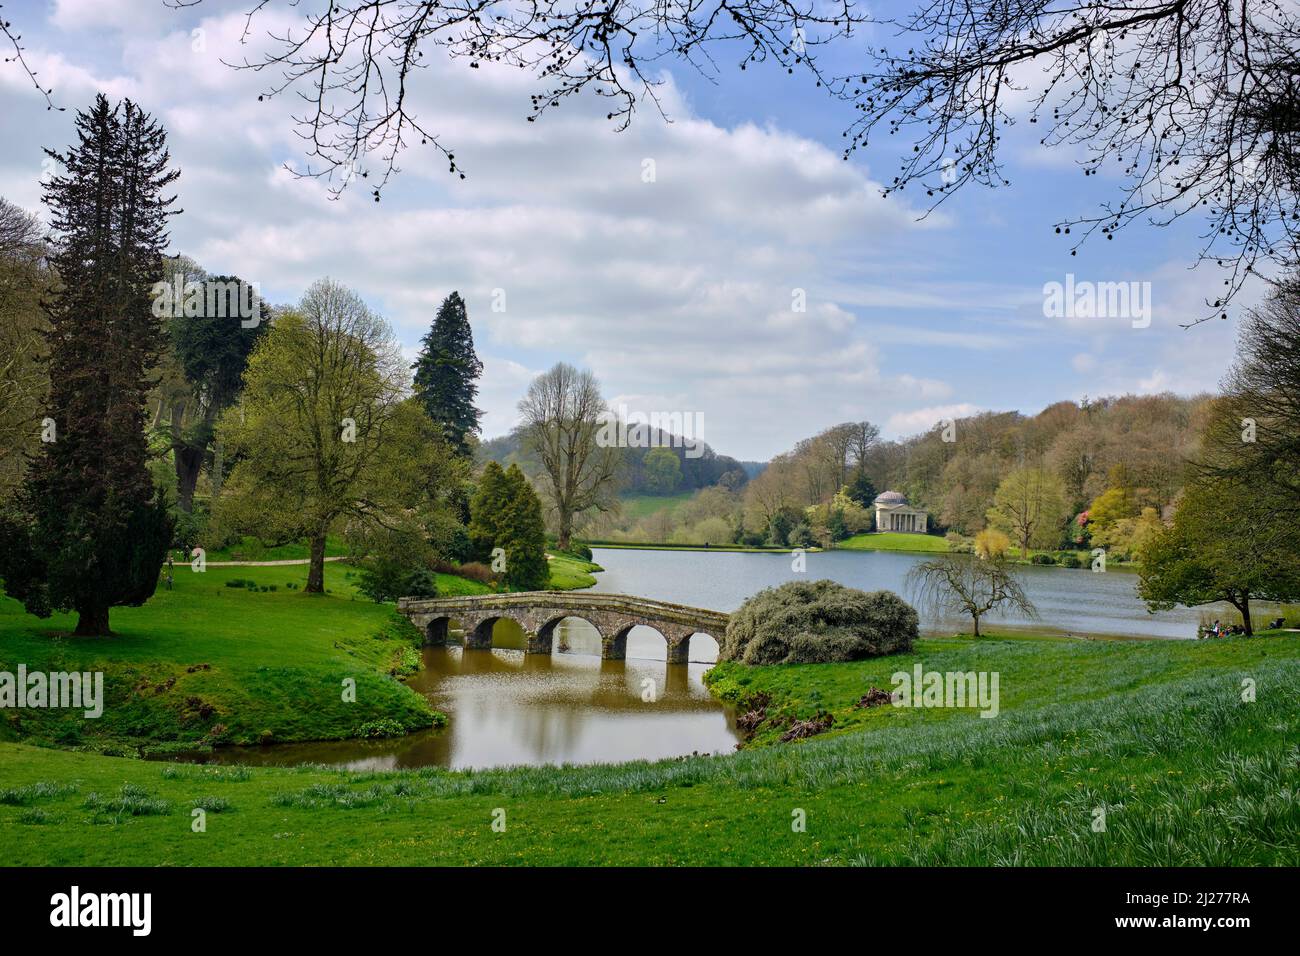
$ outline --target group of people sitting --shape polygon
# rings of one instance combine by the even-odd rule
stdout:
[[[1198,638],[1212,638],[1241,635],[1246,635],[1246,630],[1243,624],[1222,624],[1217,618],[1211,626],[1201,625],[1198,631]],[[1284,623],[1284,618],[1280,617],[1275,620],[1269,622],[1265,625],[1267,629],[1274,629],[1281,628]]]

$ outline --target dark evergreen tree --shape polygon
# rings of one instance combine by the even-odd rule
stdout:
[[[497,546],[497,541],[508,504],[509,489],[507,485],[505,470],[496,461],[490,461],[484,468],[470,506],[471,515],[468,529],[473,553],[477,560],[486,561],[490,559],[492,549]]]
[[[60,283],[49,301],[50,381],[49,417],[54,421],[54,441],[43,442],[17,503],[0,526],[0,572],[7,591],[34,613],[47,616],[54,609],[76,611],[78,635],[108,635],[110,607],[143,604],[154,592],[173,527],[164,500],[156,491],[146,464],[145,407],[149,372],[162,341],[160,322],[153,312],[153,286],[161,278],[167,219],[174,197],[164,198],[163,191],[179,174],[169,169],[164,130],[129,100],[113,108],[101,94],[92,109],[76,116],[78,143],[63,154],[47,151],[65,170],[46,185],[45,198],[55,236],[52,261]]]
[[[513,590],[543,590],[549,583],[549,570],[545,547],[545,527],[540,499],[519,467],[513,464],[505,473],[508,504],[501,525],[497,545],[504,549],[506,560],[505,579]]]
[[[475,353],[471,329],[464,301],[457,292],[452,292],[442,303],[430,330],[421,340],[422,349],[414,365],[414,392],[433,421],[442,427],[447,440],[459,454],[470,455],[470,437],[478,433],[481,413],[474,404],[478,389],[477,380],[482,372],[482,364]]]
[[[187,399],[174,403],[170,431],[177,482],[177,506],[189,513],[199,474],[209,455],[218,415],[237,398],[248,359],[270,317],[268,307],[257,298],[250,285],[233,276],[216,276],[203,279],[200,310],[195,316],[189,307],[168,318],[167,329],[173,350],[184,376],[194,389]],[[187,403],[195,408],[189,425],[184,424]],[[236,289],[245,290],[241,296],[232,291]]]
[[[863,471],[858,471],[854,478],[847,487],[847,496],[852,500],[863,507],[870,508],[874,502],[877,492],[872,482]]]

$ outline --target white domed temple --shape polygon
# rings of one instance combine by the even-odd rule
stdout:
[[[927,533],[927,513],[909,506],[905,495],[896,491],[888,490],[878,495],[874,500],[876,531],[883,532],[887,531],[915,533]]]

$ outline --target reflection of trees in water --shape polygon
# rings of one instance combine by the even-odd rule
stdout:
[[[214,756],[216,760],[286,765],[316,762],[365,770],[431,766],[498,765],[608,759],[635,759],[642,739],[656,752],[654,740],[681,739],[682,752],[720,747],[708,724],[663,724],[664,718],[714,714],[719,708],[699,679],[707,666],[698,664],[686,666],[646,660],[615,661],[580,655],[531,655],[509,650],[470,650],[455,646],[425,648],[425,668],[408,682],[412,689],[429,695],[435,707],[450,714],[450,726],[393,740],[289,744]],[[655,682],[655,702],[642,700],[645,680]],[[735,732],[730,714],[726,726]]]

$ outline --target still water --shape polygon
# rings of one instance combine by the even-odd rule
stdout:
[[[210,759],[222,762],[284,765],[318,762],[364,770],[430,766],[458,768],[623,761],[731,751],[738,740],[733,715],[709,695],[701,680],[718,653],[715,641],[706,635],[692,637],[689,665],[667,665],[664,638],[649,628],[637,628],[629,635],[626,661],[601,661],[599,633],[584,621],[569,618],[558,627],[553,655],[524,655],[522,634],[512,622],[498,622],[492,650],[425,648],[423,670],[408,682],[451,718],[446,728],[386,741],[291,744],[221,750]],[[790,554],[597,549],[594,558],[606,569],[594,590],[630,594],[730,612],[758,590],[790,580],[828,578],[866,590],[889,589],[906,597],[905,574],[924,557],[888,552],[832,552],[807,554],[806,573],[793,572]],[[1184,609],[1150,615],[1135,594],[1135,573],[1025,567],[1020,569],[1027,593],[1039,609],[1040,619],[994,618],[990,626],[1111,637],[1194,638],[1198,613]],[[969,620],[933,618],[922,620],[923,631],[943,633],[968,628]]]
[[[806,572],[794,572],[790,554],[684,551],[642,551],[595,548],[593,559],[607,569],[593,590],[629,594],[732,612],[757,591],[789,581],[827,578],[863,590],[891,590],[908,600],[904,576],[927,556],[883,551],[835,551],[806,553]],[[1137,573],[1124,570],[1098,571],[1057,567],[1017,566],[1024,589],[1039,611],[1037,621],[1020,616],[986,616],[985,629],[1002,627],[1087,636],[1161,638],[1195,638],[1199,611],[1182,608],[1150,614],[1136,595]],[[922,617],[923,633],[951,633],[970,630],[969,617]],[[1212,606],[1226,616],[1229,607]]]
[[[424,669],[407,682],[450,718],[448,727],[392,740],[324,742],[220,749],[210,758],[217,762],[274,765],[317,763],[360,769],[388,769],[428,766],[460,768],[624,761],[732,751],[737,741],[733,714],[710,696],[701,679],[717,656],[716,642],[698,635],[692,639],[690,665],[666,664],[664,639],[648,628],[636,628],[629,634],[626,661],[601,660],[599,632],[584,621],[569,618],[556,628],[556,651],[551,655],[524,655],[522,631],[510,621],[496,624],[493,650],[467,650],[457,647],[423,649]]]

